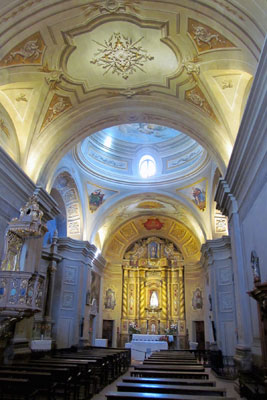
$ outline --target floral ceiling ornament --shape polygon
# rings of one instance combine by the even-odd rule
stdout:
[[[104,44],[98,42],[94,40],[100,47],[95,54],[95,58],[90,62],[101,67],[105,70],[104,75],[110,71],[126,79],[132,74],[138,70],[145,72],[142,67],[143,67],[145,62],[153,60],[155,58],[147,54],[147,51],[142,48],[139,44],[143,38],[143,37],[133,42],[132,39],[127,37],[120,33],[113,33],[109,39],[110,40],[105,40]]]
[[[233,83],[231,79],[227,80],[222,81],[222,88],[223,90],[228,88],[232,88],[233,87]]]

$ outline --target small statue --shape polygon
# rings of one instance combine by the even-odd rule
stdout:
[[[261,282],[260,270],[259,265],[259,258],[254,250],[251,253],[251,261],[252,265],[251,265],[253,273],[254,281],[254,283]]]

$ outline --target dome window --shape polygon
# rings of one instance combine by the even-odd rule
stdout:
[[[142,157],[139,163],[139,171],[142,178],[147,178],[155,175],[156,171],[156,165],[155,161],[153,157],[149,155],[146,155]]]

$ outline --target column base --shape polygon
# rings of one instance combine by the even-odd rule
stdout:
[[[234,358],[234,360],[236,364],[238,370],[243,372],[250,371],[252,367],[252,356],[250,347],[245,346],[241,345],[237,345],[236,348],[236,352]]]

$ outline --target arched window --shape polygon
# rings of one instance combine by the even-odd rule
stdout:
[[[153,157],[149,155],[146,155],[142,157],[139,163],[139,171],[142,178],[147,178],[152,176],[155,175],[156,171],[156,165],[155,161]]]

